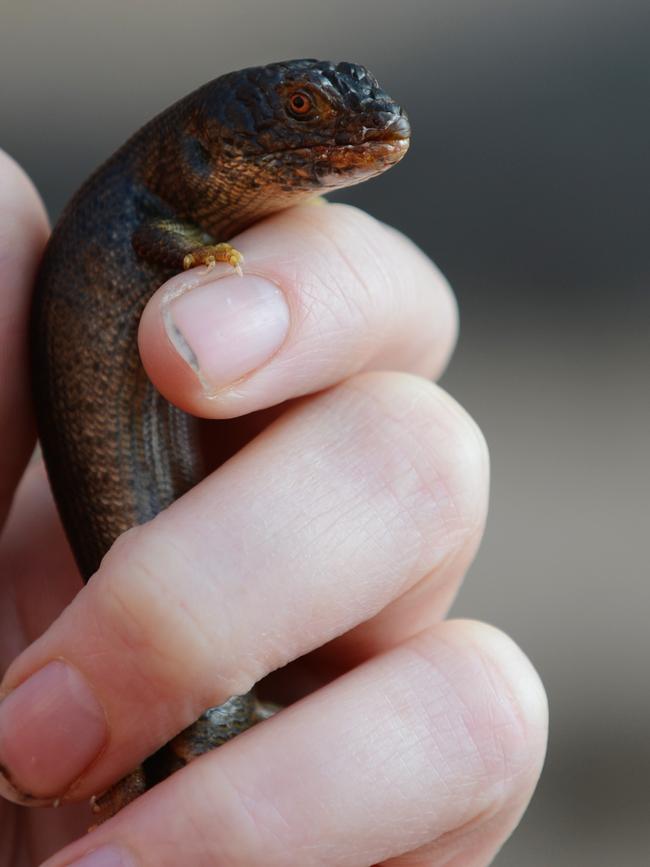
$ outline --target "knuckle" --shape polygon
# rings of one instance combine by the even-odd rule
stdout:
[[[307,295],[313,315],[323,312],[318,309],[323,305],[327,314],[335,313],[348,324],[358,324],[386,334],[402,330],[403,323],[408,323],[412,341],[416,337],[422,351],[433,341],[438,354],[449,352],[454,341],[457,325],[457,309],[451,288],[429,257],[405,235],[355,207],[341,204],[333,204],[324,209],[300,208],[300,224],[305,244],[304,273],[300,282],[305,285],[314,284],[318,290],[314,299]]]
[[[541,771],[545,754],[547,730],[547,708],[545,692],[533,667],[513,641],[496,628],[474,621],[449,621],[426,629],[411,640],[410,647],[422,665],[415,665],[417,687],[422,695],[433,697],[423,704],[429,733],[434,740],[439,736],[441,715],[451,724],[455,718],[459,738],[477,784],[476,796],[486,800],[479,808],[500,808],[531,793]]]
[[[484,438],[470,416],[443,391],[428,381],[411,375],[391,373],[372,373],[356,376],[345,387],[359,390],[370,399],[367,403],[369,415],[376,415],[367,422],[375,442],[381,450],[381,462],[387,485],[391,487],[401,507],[419,529],[426,546],[443,544],[446,550],[459,548],[471,534],[481,533],[487,506],[488,455]]]
[[[99,573],[101,589],[100,598],[101,620],[109,631],[122,660],[127,660],[137,676],[137,681],[159,695],[172,696],[181,692],[196,703],[199,711],[210,704],[217,703],[237,691],[238,683],[232,683],[225,672],[220,675],[215,661],[224,662],[224,649],[210,616],[214,608],[188,591],[193,572],[182,549],[167,537],[154,531],[151,524],[129,530],[119,538],[105,558]]]

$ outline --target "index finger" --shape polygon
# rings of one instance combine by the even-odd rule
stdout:
[[[224,418],[242,415],[330,387],[360,371],[390,369],[432,377],[440,374],[451,352],[456,337],[456,306],[450,287],[430,260],[406,237],[355,208],[336,204],[321,207],[305,205],[288,209],[253,226],[232,241],[245,257],[243,280],[223,265],[208,272],[201,268],[174,277],[153,296],[142,317],[139,336],[141,356],[150,378],[165,397],[186,411],[205,418]]]

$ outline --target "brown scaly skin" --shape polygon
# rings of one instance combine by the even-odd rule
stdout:
[[[164,400],[148,380],[139,360],[136,337],[140,314],[151,295],[165,280],[184,268],[226,260],[238,271],[244,261],[226,240],[264,216],[310,197],[375,176],[400,160],[408,148],[410,130],[405,116],[365,68],[352,64],[297,60],[234,72],[208,83],[149,122],[92,175],[71,201],[54,230],[38,278],[32,317],[32,351],[34,394],[42,448],[58,507],[83,577],[89,579],[116,538],[132,526],[148,521],[201,479],[203,472],[195,420]],[[243,696],[209,711],[191,728],[94,803],[101,822],[192,757],[236,735],[270,713],[251,696]]]

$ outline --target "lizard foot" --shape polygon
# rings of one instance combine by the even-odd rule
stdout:
[[[148,784],[144,768],[141,764],[133,771],[105,792],[99,797],[93,796],[90,801],[91,809],[96,818],[96,823],[89,828],[89,832],[113,816],[129,803],[137,798],[147,790]]]
[[[209,245],[201,246],[186,255],[183,260],[183,268],[186,270],[201,265],[205,265],[209,268],[214,267],[217,262],[224,262],[228,264],[241,276],[244,259],[242,254],[229,244],[225,243],[220,243]]]

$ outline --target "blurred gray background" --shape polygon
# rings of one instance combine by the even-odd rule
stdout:
[[[410,114],[414,130],[413,149],[400,169],[341,196],[405,230],[437,260],[457,291],[461,311],[462,339],[443,383],[479,421],[489,441],[493,463],[492,509],[484,545],[455,607],[456,614],[486,619],[508,631],[529,654],[545,680],[551,703],[551,742],[546,771],[527,817],[496,861],[497,867],[629,867],[650,864],[650,655],[648,567],[650,464],[646,456],[650,434],[648,325],[650,306],[650,5],[646,2],[583,0],[277,0],[263,4],[249,0],[114,0],[107,2],[0,0],[0,144],[25,166],[41,189],[53,218],[82,179],[143,121],[197,85],[230,69],[300,55],[354,60],[367,64]]]

